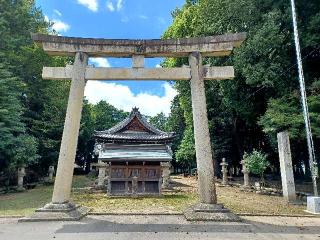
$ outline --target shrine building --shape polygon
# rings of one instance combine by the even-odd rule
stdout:
[[[174,132],[165,132],[158,129],[151,125],[141,114],[137,108],[133,108],[129,116],[121,122],[108,130],[95,132],[94,137],[96,142],[95,146],[98,156],[98,160],[100,184],[107,188],[108,195],[157,195],[161,194],[161,187],[168,187],[169,181],[170,169],[172,157],[171,144],[175,137]]]

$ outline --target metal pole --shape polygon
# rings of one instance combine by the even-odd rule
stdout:
[[[301,54],[299,38],[299,35],[297,26],[297,22],[296,9],[294,0],[291,0],[292,14],[293,23],[294,29],[294,35],[296,50],[297,60],[298,64],[299,80],[300,86],[301,98],[303,109],[304,120],[306,129],[307,142],[308,146],[308,151],[310,168],[312,176],[313,185],[314,191],[314,196],[318,196],[318,192],[317,183],[318,172],[317,163],[315,159],[315,155],[313,142],[311,129],[309,115],[305,85],[304,75],[303,70]]]

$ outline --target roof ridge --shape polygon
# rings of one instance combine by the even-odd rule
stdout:
[[[169,136],[174,134],[174,132],[166,132],[158,129],[149,123],[145,117],[140,113],[139,108],[135,107],[134,107],[127,118],[123,120],[114,126],[107,130],[101,131],[95,131],[95,135],[106,134],[115,134],[119,132],[127,126],[134,118],[135,116],[141,122],[144,127],[152,133],[156,135],[162,135]]]

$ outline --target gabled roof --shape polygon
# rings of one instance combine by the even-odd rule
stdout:
[[[113,127],[107,130],[103,131],[95,131],[94,137],[99,140],[110,141],[136,141],[134,142],[141,141],[146,142],[150,141],[154,142],[155,141],[161,141],[172,140],[175,136],[174,132],[165,132],[158,129],[153,126],[143,117],[139,111],[139,109],[135,107],[132,110],[129,116],[125,119]]]

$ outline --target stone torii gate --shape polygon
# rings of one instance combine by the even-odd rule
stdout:
[[[63,67],[43,67],[42,79],[71,80],[71,84],[67,109],[55,181],[52,202],[37,210],[33,216],[22,219],[26,221],[43,220],[73,220],[80,219],[86,212],[83,208],[77,207],[70,202],[70,197],[75,157],[77,145],[85,85],[88,80],[190,80],[192,99],[195,144],[198,174],[199,202],[195,207],[186,211],[186,218],[191,219],[224,219],[229,220],[236,219],[221,206],[217,204],[216,192],[214,178],[214,169],[208,124],[204,80],[214,80],[231,79],[235,76],[233,66],[217,67],[202,66],[202,57],[212,57],[227,56],[246,39],[246,33],[236,33],[217,36],[193,38],[162,40],[119,40],[99,39],[66,37],[37,34],[32,35],[33,40],[49,55],[60,56],[75,56],[74,64]],[[144,68],[144,57],[150,58],[155,57],[189,57],[189,66],[178,68]],[[89,57],[132,57],[132,68],[116,68],[92,67],[87,65]]]

